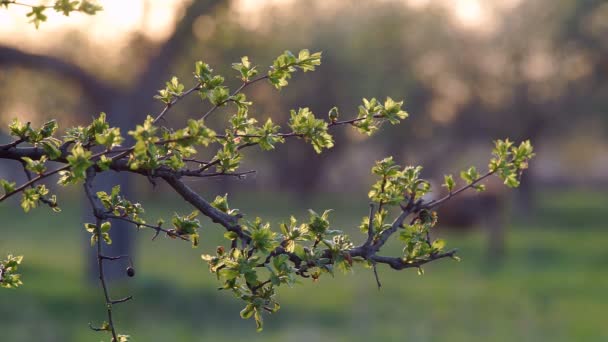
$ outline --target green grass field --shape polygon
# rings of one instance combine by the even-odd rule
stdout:
[[[240,302],[227,293],[216,290],[217,284],[200,258],[206,247],[217,245],[223,232],[217,227],[209,225],[201,235],[204,247],[193,249],[186,243],[168,239],[149,240],[152,232],[138,232],[137,276],[125,283],[111,286],[116,297],[132,293],[135,300],[116,308],[119,331],[133,335],[133,341],[370,341],[608,341],[608,235],[605,219],[608,195],[583,193],[551,193],[542,196],[539,209],[528,223],[514,222],[508,236],[507,258],[499,268],[489,268],[484,258],[484,238],[479,234],[447,237],[448,245],[459,249],[462,262],[443,260],[426,267],[424,276],[417,276],[415,269],[397,272],[384,268],[379,269],[383,287],[379,292],[370,269],[357,268],[353,274],[324,277],[317,284],[305,280],[300,287],[280,289],[279,298],[282,308],[278,314],[265,317],[265,331],[256,334],[254,322],[241,320],[239,316]],[[19,290],[0,290],[0,341],[109,341],[109,336],[89,331],[88,322],[101,322],[105,317],[101,289],[84,281],[83,253],[87,245],[78,205],[67,205],[63,213],[49,218],[47,208],[41,208],[28,215],[19,212],[18,203],[1,205],[2,225],[0,240],[0,256],[9,252],[26,255],[22,269],[24,284]],[[288,198],[272,203],[245,197],[236,200],[237,206],[275,222],[288,217],[290,209],[302,207]],[[367,210],[364,198],[358,205],[341,203],[332,217],[338,227],[355,227]],[[161,208],[161,204],[153,203],[147,211],[153,219],[157,212],[170,213],[179,208]],[[314,209],[323,209],[327,203],[321,203]],[[356,236],[356,230],[344,229]],[[320,202],[331,202],[327,197]]]

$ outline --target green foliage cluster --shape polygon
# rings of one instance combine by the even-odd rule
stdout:
[[[194,64],[193,86],[189,89],[174,76],[155,98],[165,105],[157,116],[150,116],[128,133],[134,142],[131,146],[122,146],[125,140],[119,128],[110,126],[103,112],[87,126],[68,128],[63,136],[57,137],[57,124],[52,119],[37,130],[15,119],[8,128],[16,140],[0,147],[0,158],[21,160],[25,170],[35,176],[18,188],[14,182],[0,180],[4,193],[0,202],[17,193],[22,192],[21,205],[25,212],[43,203],[58,211],[57,198],[42,184],[35,184],[55,174],[59,175],[58,184],[65,186],[83,183],[97,221],[84,224],[98,250],[100,279],[104,289],[109,321],[94,330],[111,331],[114,340],[127,341],[129,336],[116,334],[111,316],[112,304],[103,275],[103,261],[120,258],[100,255],[101,243],[111,244],[111,220],[126,220],[139,228],[150,228],[171,238],[191,241],[193,247],[198,247],[202,226],[197,216],[201,213],[225,228],[226,246],[218,246],[215,255],[203,254],[202,258],[220,283],[220,289],[228,291],[244,302],[241,318],[254,318],[259,331],[263,326],[263,312],[273,313],[280,309],[276,296],[279,286],[293,287],[301,277],[317,281],[325,274],[333,275],[336,270],[349,272],[355,263],[373,267],[382,262],[395,269],[416,268],[421,274],[423,264],[445,257],[454,257],[455,251],[445,251],[444,240],[431,240],[429,232],[439,219],[433,209],[454,195],[469,188],[484,191],[482,180],[496,172],[510,188],[518,186],[521,173],[534,153],[528,140],[516,146],[508,140],[497,140],[487,173],[482,175],[473,167],[459,173],[466,184],[456,190],[453,176],[447,174],[444,185],[450,193],[444,198],[426,203],[422,197],[432,190],[429,181],[422,178],[422,166],[398,166],[391,156],[376,162],[370,171],[378,178],[368,193],[372,209],[360,226],[366,241],[356,246],[352,239],[330,223],[328,209],[320,214],[310,209],[308,221],[300,222],[293,216],[276,230],[260,217],[250,220],[229,205],[227,195],[217,197],[210,204],[181,181],[182,177],[238,176],[244,149],[255,146],[267,152],[290,138],[304,140],[319,154],[336,144],[329,130],[337,126],[351,126],[362,134],[373,135],[383,123],[397,124],[409,116],[402,108],[403,102],[388,98],[383,102],[365,99],[353,118],[340,121],[338,108],[329,109],[326,119],[318,117],[307,107],[291,110],[285,128],[268,119],[259,121],[250,114],[251,103],[242,91],[253,83],[266,80],[278,90],[286,86],[296,71],[313,71],[321,62],[321,53],[301,50],[297,55],[287,51],[277,57],[263,76],[257,76],[260,69],[245,56],[232,65],[243,84],[232,91],[207,63],[199,61]],[[163,228],[164,221],[160,218],[155,225],[145,222],[142,205],[123,198],[117,185],[109,193],[89,191],[94,175],[110,170],[163,179],[198,210],[186,215],[174,214],[171,219],[172,228]],[[211,107],[203,116],[190,119],[180,130],[164,127],[158,123],[179,100],[191,94],[198,94],[203,106]],[[15,272],[21,257],[10,257],[2,266],[3,286],[12,287],[21,284]],[[234,105],[233,113],[228,116],[223,129],[213,129],[204,122],[218,107]],[[54,8],[68,14],[75,10],[94,13],[98,8],[85,1],[57,1]],[[396,257],[384,257],[376,254],[396,231],[403,246],[403,253]],[[216,151],[209,160],[198,160],[199,153],[207,148]],[[36,26],[43,18],[44,6],[33,8]],[[50,161],[64,165],[49,171]],[[409,224],[404,220],[413,215]]]
[[[297,56],[289,51],[286,51],[275,59],[267,75],[271,83],[279,90],[288,85],[288,79],[290,79],[293,73],[299,69],[305,72],[310,71],[314,71],[316,66],[321,65],[321,52],[318,52],[310,54],[309,50],[304,49],[299,52]]]
[[[370,99],[372,100],[363,99],[363,105],[359,106],[359,112],[357,118],[359,121],[354,124],[360,132],[369,135],[371,135],[379,129],[380,123],[387,120],[394,125],[407,118],[409,114],[401,109],[403,101],[396,102],[392,98],[388,97],[384,103],[384,105],[375,98]]]
[[[510,187],[518,187],[520,183],[521,172],[528,168],[528,161],[534,156],[533,149],[530,141],[524,141],[518,146],[514,146],[514,143],[506,139],[505,141],[497,140],[495,143],[495,147],[492,152],[494,158],[491,159],[488,167],[491,172],[497,172],[500,177],[504,182],[504,184]],[[470,178],[466,181],[472,181]]]
[[[21,274],[17,273],[19,265],[20,265],[24,256],[14,256],[10,254],[4,260],[0,261],[0,287],[7,288],[14,288],[19,287],[22,283],[21,279]]]
[[[51,120],[37,130],[15,119],[8,129],[17,140],[9,149],[24,143],[43,148],[44,153],[35,157],[23,157],[24,168],[37,176],[36,181],[58,172],[60,185],[78,184],[86,180],[90,172],[119,171],[132,172],[152,177],[180,177],[186,175],[197,177],[237,174],[243,157],[242,149],[256,145],[266,152],[289,138],[301,139],[310,144],[317,153],[334,146],[334,140],[329,131],[334,126],[349,125],[363,134],[373,134],[384,121],[395,125],[409,116],[401,109],[403,102],[388,98],[382,103],[374,99],[364,99],[356,117],[339,122],[339,112],[335,107],[330,110],[327,119],[317,118],[308,107],[291,110],[286,132],[268,118],[261,126],[249,113],[250,103],[241,91],[250,84],[266,79],[278,89],[288,85],[287,81],[296,70],[310,71],[320,64],[320,54],[303,50],[297,55],[287,52],[277,58],[266,75],[253,80],[259,69],[245,57],[233,65],[244,85],[232,93],[223,83],[224,77],[213,74],[211,67],[203,62],[195,63],[194,86],[189,90],[174,76],[156,98],[167,106],[157,117],[149,116],[129,134],[135,142],[131,147],[123,147],[124,138],[119,128],[109,126],[103,112],[87,126],[69,128],[63,137],[56,138],[57,124]],[[360,229],[371,238],[364,245],[355,247],[350,238],[341,231],[333,228],[329,220],[330,209],[318,214],[311,210],[309,220],[300,223],[293,216],[276,231],[259,217],[251,221],[229,206],[227,195],[217,197],[210,205],[224,215],[225,236],[231,247],[218,247],[215,255],[202,255],[221,284],[220,288],[229,291],[246,303],[240,316],[255,319],[258,329],[262,328],[263,312],[275,312],[280,308],[275,297],[279,286],[293,286],[299,277],[317,280],[324,274],[333,274],[335,270],[350,271],[355,262],[372,265],[383,260],[374,258],[375,254],[394,231],[401,230],[399,238],[404,244],[402,256],[390,261],[391,266],[399,268],[416,267],[422,273],[421,265],[440,257],[454,257],[453,252],[446,253],[444,240],[430,241],[429,232],[437,220],[433,202],[424,205],[421,198],[432,190],[430,182],[422,178],[422,166],[400,167],[389,157],[376,162],[370,171],[379,178],[367,195],[377,209],[371,217],[364,217]],[[95,193],[104,210],[102,223],[85,223],[93,245],[101,241],[110,244],[111,219],[127,220],[139,228],[146,227],[165,232],[168,237],[190,240],[195,248],[200,238],[201,223],[197,218],[199,210],[187,215],[173,214],[170,230],[162,228],[163,219],[151,226],[143,218],[144,211],[140,204],[129,201],[120,195],[120,187],[116,185],[109,194],[103,191]],[[533,155],[530,143],[525,141],[516,148],[509,140],[497,140],[487,174],[481,176],[473,166],[460,174],[466,185],[460,191],[472,186],[480,192],[484,186],[478,182],[492,173],[498,173],[508,186],[517,186],[519,176]],[[160,118],[182,97],[195,92],[212,107],[203,117],[190,119],[182,129],[170,129],[157,124]],[[35,207],[48,195],[48,188],[31,182],[22,189],[22,207],[26,212]],[[235,113],[228,118],[225,130],[221,133],[205,125],[205,120],[217,107],[234,103]],[[217,152],[209,161],[197,162],[199,169],[193,170],[187,167],[201,149],[217,146]],[[401,219],[389,220],[392,208],[400,208],[404,213],[416,215],[409,225]],[[1,179],[6,197],[18,191],[15,184]],[[65,166],[50,172],[47,165],[50,160],[63,162]],[[444,184],[452,194],[455,184],[452,175],[447,175]],[[226,224],[229,217],[237,226]]]

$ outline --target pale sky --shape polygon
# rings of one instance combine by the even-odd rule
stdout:
[[[48,15],[47,21],[41,24],[38,31],[26,16],[28,8],[20,6],[10,6],[8,10],[0,8],[0,42],[13,45],[30,47],[35,44],[37,48],[44,48],[57,42],[52,36],[72,30],[86,30],[88,36],[94,41],[104,44],[121,44],[124,40],[125,34],[140,30],[152,39],[163,40],[170,34],[178,13],[176,9],[184,5],[185,0],[164,0],[160,1],[144,0],[97,0],[105,9],[93,16],[77,13],[73,13],[68,17],[49,9],[44,13]],[[45,2],[40,0],[22,0],[22,2],[30,4],[37,4]]]

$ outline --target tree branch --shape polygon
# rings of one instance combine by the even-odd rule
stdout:
[[[118,341],[112,316],[112,306],[113,302],[110,297],[104,274],[104,262],[103,264],[104,257],[102,253],[102,246],[101,227],[104,218],[103,213],[103,206],[98,202],[98,198],[93,192],[92,184],[95,174],[94,170],[90,168],[87,172],[87,177],[84,184],[84,190],[96,218],[96,230],[97,238],[96,245],[99,277],[99,279],[103,289],[105,301],[107,309],[108,323],[114,341]]]
[[[265,75],[244,83],[231,94],[227,100],[221,102],[216,105],[215,105],[205,113],[202,117],[203,120],[207,118],[210,115],[218,108],[228,102],[231,101],[230,99],[238,94],[244,89],[250,85],[262,80],[267,79],[269,75]]]
[[[433,200],[421,206],[425,209],[431,209],[440,205],[451,198],[468,189],[473,187],[486,178],[490,176],[497,171],[488,171],[487,173],[481,176],[468,185],[462,187],[455,191],[449,193],[449,194],[438,200]]]
[[[217,209],[186,185],[175,175],[164,175],[162,177],[175,191],[207,217],[209,217],[213,222],[221,225],[229,231],[236,232],[243,241],[247,242],[251,239],[246,235],[238,224],[238,216],[229,215]]]
[[[421,200],[420,200],[414,204],[409,204],[403,209],[398,217],[392,223],[390,228],[383,231],[380,235],[376,242],[372,245],[374,253],[376,252],[384,245],[391,235],[397,231],[399,227],[401,227],[406,218],[412,213],[418,211]]]
[[[457,250],[452,250],[447,252],[438,254],[431,255],[428,259],[411,261],[412,262],[404,262],[402,258],[390,257],[381,256],[375,255],[370,258],[375,262],[386,264],[392,268],[396,270],[401,270],[407,268],[417,268],[425,264],[435,260],[454,256]]]
[[[143,227],[152,229],[156,231],[157,232],[155,236],[156,237],[161,231],[172,237],[176,237],[186,241],[189,241],[189,239],[174,232],[163,228],[160,225],[156,226],[148,224],[135,221],[127,217],[123,217],[114,215],[106,215],[107,220],[108,219],[121,220],[132,224],[137,226],[138,227]]]

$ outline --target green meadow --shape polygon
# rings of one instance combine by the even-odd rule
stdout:
[[[117,327],[121,333],[131,334],[134,341],[398,341],[608,341],[608,234],[606,223],[607,194],[582,192],[547,192],[540,196],[539,207],[529,220],[512,219],[507,238],[507,256],[499,265],[490,265],[485,258],[485,237],[480,232],[461,235],[445,234],[449,247],[458,248],[462,261],[442,260],[425,267],[425,274],[420,277],[414,269],[397,272],[384,267],[378,268],[383,287],[378,290],[371,270],[358,266],[352,274],[327,275],[314,283],[306,279],[293,288],[282,288],[279,293],[280,311],[274,315],[265,315],[265,331],[256,334],[254,322],[239,318],[240,302],[229,293],[216,290],[218,285],[199,256],[223,241],[221,229],[208,223],[201,234],[202,246],[194,250],[187,242],[162,238],[150,242],[153,232],[143,230],[137,234],[136,277],[111,286],[115,298],[133,294],[135,300],[116,307]],[[31,215],[21,213],[17,203],[1,205],[0,255],[10,252],[25,255],[22,271],[24,284],[20,289],[0,291],[0,341],[109,341],[109,336],[92,332],[88,327],[89,322],[97,325],[105,316],[102,293],[98,285],[85,282],[83,254],[88,246],[77,201],[64,204],[64,212],[49,217],[47,208],[35,209]],[[242,196],[233,200],[233,206],[242,208],[245,213],[255,213],[272,222],[280,222],[304,204],[288,197],[260,201],[259,194]],[[358,203],[334,202],[330,196],[310,201],[317,204],[313,209],[336,208],[331,222],[358,238],[357,226],[366,211],[365,197]],[[146,207],[149,218],[191,209],[166,207],[162,202],[151,202]],[[392,244],[385,253],[399,253],[398,244]]]

